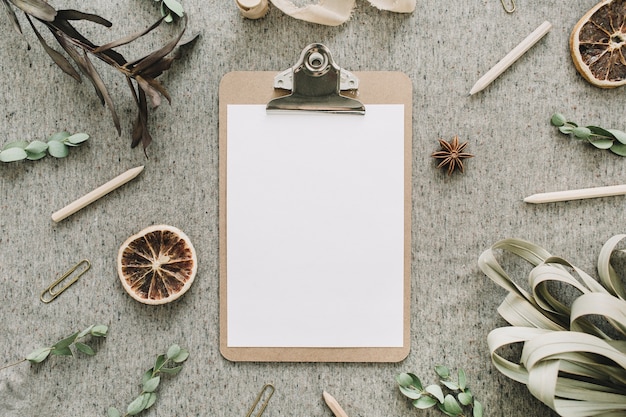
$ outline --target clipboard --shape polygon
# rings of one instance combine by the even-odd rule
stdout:
[[[296,66],[282,72],[230,72],[222,78],[219,89],[219,163],[220,353],[230,361],[278,362],[400,362],[408,356],[410,349],[412,118],[412,83],[405,74],[398,72],[349,72],[337,67],[325,45],[313,44],[305,47]],[[284,218],[289,218],[291,211],[305,209],[312,201],[296,201],[292,207],[284,192],[272,190],[273,182],[298,175],[274,168],[284,162],[292,171],[300,169],[301,163],[293,163],[291,156],[309,157],[311,150],[328,146],[327,150],[316,154],[322,168],[337,152],[333,141],[297,151],[299,135],[294,132],[292,139],[265,147],[265,140],[272,141],[274,134],[257,134],[257,123],[280,120],[289,125],[303,117],[320,138],[327,139],[331,123],[355,123],[375,117],[376,111],[388,108],[395,112],[394,130],[399,137],[394,149],[393,184],[384,184],[376,190],[394,189],[390,227],[386,228],[386,215],[373,211],[378,231],[368,231],[363,240],[366,253],[375,256],[345,255],[354,264],[344,267],[348,271],[364,267],[362,263],[373,262],[372,268],[384,272],[373,277],[374,285],[363,291],[360,284],[341,289],[345,273],[323,283],[326,275],[319,272],[306,282],[299,276],[322,264],[322,271],[341,269],[335,265],[323,265],[328,256],[340,264],[345,258],[335,253],[346,248],[336,243],[345,237],[335,235],[344,223],[335,223],[326,242],[338,245],[330,252],[325,245],[280,240],[283,231],[292,239],[305,241],[318,231],[309,229],[301,235],[292,233],[295,226],[266,226],[268,222],[281,222],[283,214],[272,217],[275,211],[284,210]],[[377,284],[383,295],[388,289],[394,301],[384,300],[393,308],[381,310],[384,316],[392,309],[393,323],[378,323],[375,316],[360,323],[360,318],[379,305],[375,299],[352,319],[363,328],[393,329],[392,343],[362,340],[362,330],[350,336],[349,326],[336,330],[333,309],[344,300],[359,304],[350,297],[371,297]],[[296,341],[274,341],[301,331],[308,336],[307,325],[324,338],[329,328],[340,334],[321,344]],[[341,161],[334,161],[340,173],[346,173],[348,184],[359,173],[343,166],[352,164],[351,149],[362,148],[359,144],[349,149]],[[262,153],[273,153],[271,146],[297,146],[290,157],[266,162]],[[275,297],[268,293],[264,280],[273,281],[280,274],[287,275],[283,284],[290,290]],[[319,309],[320,319],[308,318],[309,322],[298,322],[300,312],[311,306]],[[360,168],[375,182],[376,161],[370,157],[368,168]],[[277,330],[285,318],[297,322],[296,329]],[[391,246],[388,265],[375,264],[379,253],[386,253]],[[316,187],[314,183],[294,192],[302,200],[307,200],[307,191]],[[255,266],[273,255],[278,260],[269,265],[270,272],[262,272],[268,265]],[[274,174],[253,185],[245,183],[256,180],[272,167]],[[278,201],[277,206],[266,210],[271,221],[255,215]],[[323,287],[322,299],[306,300],[308,292],[320,298],[317,282]],[[246,152],[246,145],[254,148],[243,163],[236,156]],[[279,305],[291,303],[294,294],[304,298],[280,311]],[[376,241],[378,232],[394,242],[390,245]],[[294,262],[293,255],[302,255],[298,245],[306,248],[306,255]],[[352,206],[345,217],[349,223],[353,213],[361,208]],[[239,111],[256,116],[241,120],[236,118]],[[286,113],[283,119],[272,119],[274,112]],[[242,134],[236,126],[255,126]],[[384,139],[380,138],[379,149],[388,149]],[[235,139],[250,141],[245,145],[235,145]],[[368,228],[357,225],[348,234]],[[314,218],[325,209],[315,206]],[[318,173],[305,177],[315,183]],[[339,109],[333,96],[341,96]],[[354,284],[360,278],[352,276],[348,279]],[[256,246],[243,250],[253,240]],[[346,135],[340,134],[334,139],[341,141]],[[250,266],[246,255],[255,258]],[[343,202],[343,190],[337,194]],[[237,333],[244,341],[235,341]],[[344,299],[332,298],[340,293]],[[347,193],[352,192],[352,185],[348,185]],[[250,200],[245,193],[254,193]],[[345,197],[349,206],[352,197]],[[360,340],[353,344],[350,337]]]

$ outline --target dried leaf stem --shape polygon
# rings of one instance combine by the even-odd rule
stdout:
[[[108,107],[118,134],[121,134],[120,120],[111,97],[102,79],[91,61],[90,56],[96,57],[121,73],[126,79],[138,110],[138,115],[133,125],[131,147],[135,147],[141,142],[144,152],[152,140],[148,127],[148,97],[154,109],[160,105],[162,95],[171,103],[171,98],[166,89],[156,78],[170,68],[174,60],[180,57],[179,47],[190,43],[196,39],[197,35],[185,42],[181,42],[187,23],[186,15],[182,15],[180,32],[162,47],[137,60],[129,61],[113,48],[128,44],[156,29],[167,17],[162,17],[148,28],[104,45],[96,45],[84,36],[72,25],[71,21],[87,21],[108,27],[112,26],[111,22],[97,15],[74,10],[56,10],[43,0],[1,0],[16,31],[22,35],[22,30],[14,10],[11,5],[22,11],[44,50],[65,73],[80,82],[82,73],[92,84],[102,104]],[[65,51],[70,60],[47,44],[34,23],[40,24],[48,28],[61,48]],[[78,70],[71,64],[70,59],[75,64]]]

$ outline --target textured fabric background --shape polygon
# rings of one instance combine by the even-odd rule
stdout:
[[[244,20],[231,0],[184,0],[190,31],[202,35],[194,48],[161,79],[173,98],[150,114],[153,141],[146,158],[140,148],[130,150],[130,131],[136,112],[123,76],[101,63],[96,64],[116,103],[123,130],[120,138],[88,82],[77,83],[52,64],[21,15],[25,39],[15,34],[7,18],[0,19],[0,104],[3,141],[42,139],[59,130],[88,132],[92,138],[64,159],[0,164],[0,349],[7,363],[92,323],[109,324],[110,336],[96,344],[96,357],[52,358],[37,367],[26,364],[0,371],[0,414],[4,416],[105,415],[109,406],[125,407],[139,392],[138,379],[156,355],[176,341],[192,353],[181,374],[162,383],[157,403],[145,416],[243,416],[264,383],[272,382],[277,390],[266,411],[267,416],[331,416],[322,399],[322,389],[332,393],[351,417],[436,416],[439,411],[416,411],[395,387],[394,376],[401,371],[415,372],[426,382],[436,381],[433,367],[439,363],[466,370],[471,388],[490,416],[554,415],[523,387],[499,374],[491,365],[486,340],[489,330],[505,324],[495,310],[506,294],[483,275],[475,263],[480,253],[501,238],[517,237],[536,242],[593,274],[599,248],[610,236],[622,232],[623,197],[543,205],[524,205],[523,197],[538,192],[624,183],[624,159],[561,135],[548,121],[556,110],[574,121],[624,130],[623,89],[603,90],[591,86],[577,74],[568,53],[568,36],[575,23],[596,1],[556,2],[517,0],[517,12],[507,15],[498,0],[419,0],[417,10],[408,16],[379,11],[360,0],[350,22],[334,28],[297,21],[274,9],[261,21]],[[218,85],[222,75],[235,70],[283,70],[295,63],[302,49],[312,41],[327,44],[338,64],[352,71],[403,70],[413,82],[412,351],[405,361],[395,364],[231,363],[220,356],[218,345]],[[122,290],[115,267],[118,247],[129,235],[158,222],[178,226],[190,236],[198,252],[199,272],[189,292],[175,303],[158,307],[140,305]],[[86,2],[50,0],[55,8],[73,8],[101,15],[114,23],[111,29],[79,23],[84,35],[102,44],[150,25],[159,15],[156,3],[149,0]],[[468,93],[475,81],[545,19],[555,26],[549,34],[483,92],[469,98]],[[57,225],[50,220],[50,214],[128,168],[145,164],[142,176]],[[456,134],[477,157],[468,160],[465,174],[449,176],[436,168],[430,154],[438,149],[437,138],[451,139]],[[92,269],[72,288],[48,306],[39,301],[40,290],[81,258],[91,259]],[[175,28],[166,27],[120,50],[129,58],[141,56],[167,41]],[[529,268],[522,264],[511,266],[523,283]]]

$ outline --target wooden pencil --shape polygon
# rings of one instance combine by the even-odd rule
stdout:
[[[485,88],[509,67],[544,36],[545,36],[552,26],[548,21],[545,21],[512,50],[493,67],[475,83],[471,89],[469,94],[472,95],[483,90]]]
[[[626,184],[621,185],[607,186],[581,189],[543,193],[535,194],[524,198],[524,202],[536,204],[583,199],[613,196],[622,195],[626,194]]]
[[[140,166],[135,168],[130,169],[78,199],[61,209],[52,214],[52,220],[58,222],[64,219],[93,202],[136,177],[142,172],[144,166]]]

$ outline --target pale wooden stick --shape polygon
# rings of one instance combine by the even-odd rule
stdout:
[[[338,403],[334,397],[327,392],[323,390],[323,397],[328,406],[334,414],[337,417],[348,417],[346,413]]]
[[[524,202],[536,204],[541,203],[575,200],[580,199],[594,198],[611,196],[622,195],[626,194],[626,184],[618,185],[572,190],[535,194],[528,197],[524,198]]]
[[[484,89],[535,44],[544,36],[545,36],[552,26],[548,21],[545,21],[534,31],[529,35],[484,75],[479,79],[471,89],[469,94],[472,95]]]
[[[135,168],[130,169],[78,199],[61,209],[52,214],[52,220],[58,222],[64,219],[98,199],[138,176],[144,168],[144,166],[140,166]]]

